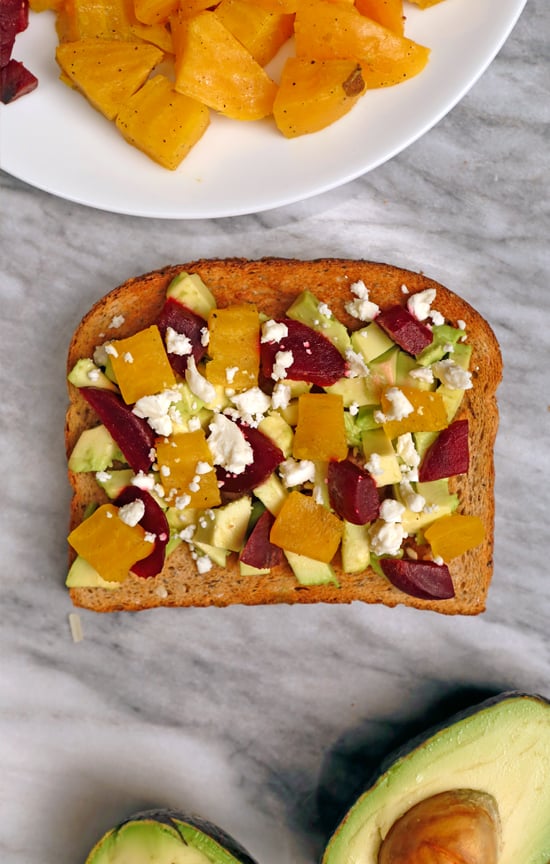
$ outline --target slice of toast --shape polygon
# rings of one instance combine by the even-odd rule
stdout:
[[[84,318],[73,335],[68,354],[69,371],[80,358],[91,357],[97,345],[103,343],[109,334],[122,339],[152,324],[163,306],[167,286],[180,271],[199,274],[221,307],[234,303],[253,302],[270,317],[282,316],[300,292],[306,288],[330,306],[335,316],[351,330],[365,325],[347,313],[344,305],[351,299],[350,286],[361,279],[369,289],[370,299],[383,308],[404,301],[404,294],[436,288],[435,308],[454,325],[463,320],[473,349],[471,363],[473,388],[466,391],[458,416],[469,419],[470,468],[468,474],[450,479],[450,488],[459,494],[459,511],[480,517],[486,529],[482,544],[448,563],[455,588],[455,597],[445,600],[423,600],[405,594],[372,569],[350,575],[342,572],[337,555],[333,563],[340,585],[300,586],[287,564],[274,567],[268,575],[241,576],[236,555],[231,555],[225,568],[214,565],[208,573],[199,574],[186,543],[181,543],[168,557],[160,575],[146,580],[131,574],[117,591],[103,588],[70,588],[74,605],[98,611],[138,610],[160,606],[225,606],[231,604],[316,603],[349,603],[356,600],[393,606],[399,604],[451,614],[476,615],[484,610],[493,568],[494,479],[493,447],[499,422],[495,395],[503,371],[499,345],[488,323],[470,305],[448,289],[421,274],[387,265],[360,260],[325,259],[310,261],[269,258],[253,261],[235,258],[222,260],[203,260],[165,268],[127,281],[98,302]],[[88,505],[106,500],[93,475],[68,472],[73,491],[70,522],[72,528],[79,524]],[[99,421],[76,387],[69,384],[70,402],[66,419],[66,448],[69,455],[83,430]],[[108,329],[114,316],[122,316],[123,324],[115,331]]]

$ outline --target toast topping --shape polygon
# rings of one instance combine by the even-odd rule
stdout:
[[[186,543],[199,573],[225,566],[229,555],[237,554],[242,575],[260,575],[288,563],[302,586],[337,582],[333,565],[337,554],[344,574],[371,569],[411,596],[442,600],[455,595],[447,562],[482,542],[485,528],[477,517],[457,512],[461,503],[449,487],[449,478],[469,471],[468,420],[458,414],[464,392],[473,386],[465,321],[451,327],[432,306],[436,298],[434,289],[411,294],[403,285],[403,303],[380,309],[362,281],[351,284],[347,310],[360,324],[351,332],[309,290],[302,291],[281,319],[268,318],[253,304],[240,303],[217,309],[215,298],[196,274],[181,274],[171,283],[159,318],[144,329],[96,347],[94,359],[80,358],[68,377],[99,417],[99,426],[84,431],[68,462],[72,472],[91,472],[111,503],[102,505],[70,534],[69,541],[77,554],[66,584],[115,589],[130,571],[146,579],[162,572],[166,555]],[[122,525],[127,556],[115,566],[93,548],[109,531],[109,523],[119,526],[108,546],[114,556]]]

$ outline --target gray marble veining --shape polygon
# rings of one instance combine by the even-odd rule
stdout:
[[[384,751],[409,731],[437,716],[440,705],[511,687],[550,695],[550,566],[549,491],[550,391],[546,369],[550,358],[549,203],[550,186],[548,60],[550,12],[544,0],[531,0],[500,54],[465,99],[428,134],[390,162],[358,180],[308,201],[255,216],[190,222],[132,218],[95,211],[50,196],[0,174],[2,259],[0,347],[2,492],[0,670],[0,860],[5,864],[81,863],[100,833],[137,807],[171,804],[205,815],[236,835],[261,864],[314,864],[338,810]],[[486,613],[474,619],[454,619],[401,608],[325,607],[152,611],[133,616],[81,614],[85,641],[72,643],[67,618],[71,608],[64,586],[68,493],[62,441],[65,403],[64,364],[69,334],[89,305],[117,283],[167,263],[227,255],[360,256],[421,270],[463,295],[491,321],[502,348],[506,372],[499,393],[501,424],[496,447],[497,494],[495,572]]]

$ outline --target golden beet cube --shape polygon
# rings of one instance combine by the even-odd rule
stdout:
[[[239,304],[222,308],[216,308],[210,313],[208,321],[210,336],[208,350],[211,360],[206,366],[206,377],[212,384],[239,390],[245,390],[257,385],[260,359],[260,321],[257,307],[252,304]]]
[[[425,537],[432,549],[434,556],[439,556],[445,561],[449,561],[463,554],[468,550],[476,547],[483,541],[485,534],[484,525],[478,517],[469,515],[453,514],[436,519],[425,531]]]
[[[343,531],[343,522],[325,507],[308,496],[294,490],[287,497],[275,520],[270,533],[271,542],[288,551],[327,563],[334,557],[340,543]]]
[[[56,59],[63,73],[86,97],[93,106],[110,120],[114,119],[121,107],[136,90],[145,82],[152,70],[162,59],[163,53],[155,46],[150,44],[90,38],[86,40],[63,43],[56,48]]]
[[[292,57],[287,60],[282,71],[280,85],[274,102],[273,113],[276,125],[286,138],[290,138],[319,131],[348,113],[365,90],[365,86],[359,64],[353,60],[316,60]]]
[[[381,394],[381,404],[384,417],[383,426],[387,436],[392,440],[399,436],[408,432],[419,432],[440,431],[448,426],[446,405],[441,395],[436,391],[421,391],[414,387],[403,386],[398,388],[394,387],[389,388]]]
[[[133,4],[132,0],[76,0],[65,0],[59,11],[65,19],[64,26],[69,30],[70,41],[91,39],[108,40],[132,40],[130,29],[131,25],[135,20]]]
[[[166,22],[177,7],[177,0],[134,0],[134,9],[136,18],[142,23],[150,25]]]
[[[169,55],[173,54],[173,45],[171,33],[167,27],[162,23],[149,25],[144,24],[138,21],[130,27],[132,34],[137,40],[153,44],[166,54]]]
[[[208,108],[195,100],[176,92],[168,78],[159,74],[148,80],[144,86],[129,98],[121,108],[116,119],[117,127],[126,140],[162,166],[174,171],[209,127],[210,117]]]
[[[162,484],[166,494],[165,500],[169,504],[175,504],[178,509],[196,508],[201,509],[217,506],[221,501],[216,472],[213,467],[212,456],[203,429],[178,434],[166,439],[159,439],[156,446],[157,458]]]
[[[136,562],[145,558],[153,552],[153,544],[145,539],[145,531],[140,525],[130,526],[120,518],[118,508],[111,504],[105,504],[100,507],[69,534],[68,541],[78,554],[86,560],[100,575],[104,579],[110,582],[122,582],[127,578],[129,570]]]
[[[298,402],[298,419],[293,444],[293,456],[297,459],[303,459],[317,461],[341,461],[347,457],[348,451],[346,436],[343,401],[342,397],[336,394],[308,393],[300,396]]]
[[[245,0],[223,0],[215,9],[216,15],[230,32],[242,43],[252,56],[261,66],[265,66],[275,55],[284,43],[289,39],[293,32],[294,16],[287,14],[278,14],[266,10]]]
[[[404,20],[403,0],[356,0],[355,5],[359,12],[363,15],[377,22],[398,35],[403,36],[404,30]]]
[[[295,21],[295,43],[297,56],[318,59],[355,59],[360,63],[365,83],[368,89],[396,84],[421,72],[428,60],[429,49],[411,40],[397,34],[361,14],[355,7],[345,3],[321,0],[315,3],[305,5],[298,10]]]
[[[257,120],[271,114],[277,86],[250,53],[224,25],[214,12],[206,11],[189,18],[180,15],[171,18],[175,52],[176,90],[231,118],[243,120]]]
[[[127,404],[132,404],[144,396],[156,394],[176,385],[175,375],[170,365],[158,326],[153,325],[127,338],[111,342],[107,349],[122,397]]]

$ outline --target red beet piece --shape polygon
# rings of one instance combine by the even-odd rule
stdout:
[[[164,564],[166,547],[169,537],[169,526],[164,512],[152,496],[147,491],[131,486],[124,488],[115,501],[115,505],[119,507],[139,499],[144,503],[145,511],[140,523],[144,530],[156,535],[151,554],[145,558],[135,563],[131,570],[138,576],[144,578],[155,577],[162,569]]]
[[[16,35],[26,29],[28,25],[28,4],[27,0],[1,0],[0,5],[0,66],[5,67],[8,63],[10,59]]]
[[[152,429],[144,419],[137,417],[115,392],[100,388],[92,388],[84,387],[79,390],[82,395],[95,411],[118,445],[131,468],[136,472],[148,472],[152,465],[155,445],[155,435]]]
[[[408,595],[422,599],[449,599],[455,596],[455,592],[450,573],[446,564],[440,565],[432,561],[421,561],[406,559],[382,558],[378,562],[384,574],[394,586]]]
[[[375,520],[378,516],[380,504],[376,484],[373,477],[364,469],[347,459],[339,462],[333,461],[329,463],[328,472],[328,491],[331,506],[339,517],[354,524],[362,525]]]
[[[404,307],[397,305],[379,313],[374,321],[405,351],[416,356],[433,341],[433,335],[429,328],[415,317]]]
[[[238,424],[245,438],[252,447],[254,460],[241,474],[231,474],[219,466],[216,469],[218,480],[222,484],[220,488],[222,493],[245,493],[250,491],[267,479],[275,469],[284,459],[284,455],[271,439],[255,428],[242,424]]]
[[[157,325],[164,339],[168,326],[178,333],[186,336],[190,339],[192,347],[192,354],[197,364],[206,352],[206,347],[201,344],[201,330],[207,326],[206,320],[173,298],[168,298],[157,320]],[[184,377],[190,355],[179,355],[168,352],[168,358],[174,371],[182,377]]]
[[[240,555],[240,560],[247,565],[260,569],[265,568],[270,568],[281,564],[283,560],[283,553],[281,548],[270,542],[270,532],[275,518],[267,509],[260,517],[256,523]]]
[[[12,59],[4,66],[0,70],[0,100],[3,104],[7,104],[34,90],[38,85],[38,80],[22,63]]]
[[[346,370],[345,360],[333,343],[322,334],[302,323],[291,319],[280,320],[288,327],[288,334],[278,342],[261,342],[261,354],[262,372],[267,379],[271,379],[276,356],[280,351],[291,351],[293,356],[292,365],[286,369],[286,377],[292,380],[306,381],[322,387],[330,386],[345,376]]]
[[[436,480],[468,472],[469,466],[468,419],[453,421],[446,429],[442,430],[436,439],[426,452],[419,468],[419,478],[420,482]]]

